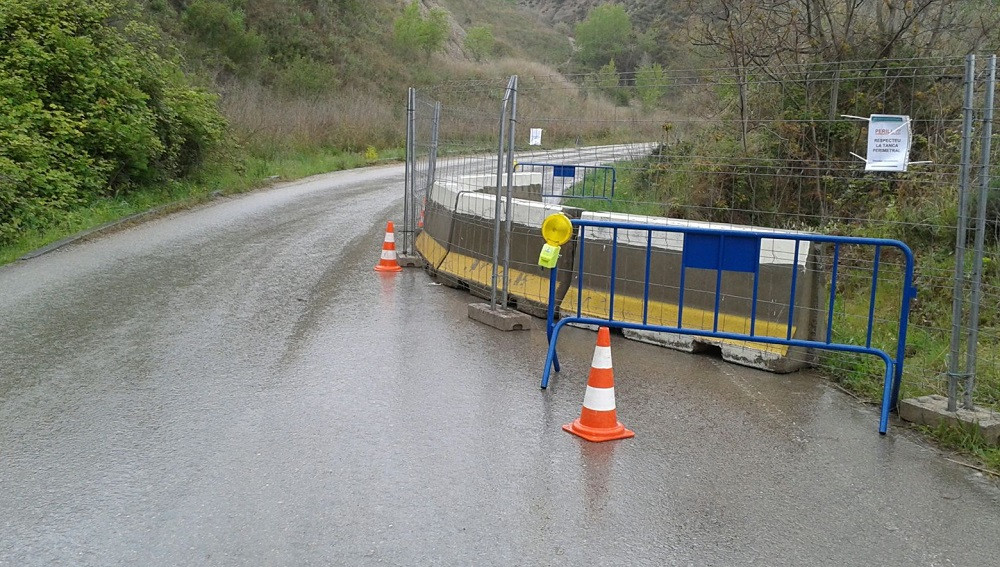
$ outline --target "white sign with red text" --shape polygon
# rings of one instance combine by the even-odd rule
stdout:
[[[910,140],[910,120],[908,116],[902,115],[888,115],[872,114],[869,119],[868,141],[866,167],[866,171],[906,171],[909,162]]]

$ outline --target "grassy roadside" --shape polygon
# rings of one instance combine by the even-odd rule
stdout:
[[[318,174],[396,161],[403,159],[404,149],[391,149],[380,152],[346,152],[317,148],[304,150],[288,149],[270,152],[265,156],[250,156],[237,161],[222,162],[206,165],[183,181],[173,181],[161,186],[144,189],[119,197],[101,199],[67,212],[55,223],[50,226],[23,231],[14,242],[0,248],[0,266],[15,261],[27,253],[62,239],[93,228],[138,214],[157,209],[167,212],[185,209],[210,200],[218,194],[226,195],[243,193],[267,186],[277,179],[292,180]]]

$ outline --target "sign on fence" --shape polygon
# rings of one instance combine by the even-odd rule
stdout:
[[[529,145],[541,145],[542,141],[542,128],[531,128],[530,131]]]
[[[902,115],[884,115],[872,114],[869,119],[868,144],[867,150],[866,171],[906,171],[909,162],[910,134],[909,129],[910,121],[908,116]]]

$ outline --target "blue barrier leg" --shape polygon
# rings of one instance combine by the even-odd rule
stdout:
[[[556,360],[556,349],[559,331],[564,327],[568,319],[563,319],[553,327],[549,343],[547,354],[542,380],[540,386],[542,389],[546,389],[548,385],[552,368],[555,365],[556,371],[559,371],[558,365],[554,364]]]
[[[557,277],[557,272],[558,268],[552,268],[550,272],[549,302],[547,312],[547,326],[546,324],[547,338],[551,346],[552,343],[552,333],[554,325],[554,317]],[[554,352],[552,362],[556,371],[560,372],[560,366],[557,354]],[[543,383],[543,389],[547,384],[547,378]],[[548,372],[548,364],[545,371]]]
[[[884,436],[887,432],[889,416],[892,404],[894,369],[894,365],[887,356],[884,358],[886,365],[886,371],[884,381],[879,429],[879,433]]]
[[[554,342],[550,342],[548,350],[542,378],[540,386],[541,389],[546,389],[548,385],[552,365],[555,354],[555,349]]]
[[[911,302],[916,298],[917,290],[912,285],[913,273],[913,263],[912,258],[908,258],[906,281],[907,293],[905,293],[902,301],[900,321],[900,330],[898,335],[897,344],[896,364],[894,372],[894,377],[891,398],[891,407],[898,410],[899,394],[903,371],[903,366],[905,358],[907,332]]]
[[[540,386],[543,390],[547,388],[553,366],[555,366],[556,371],[559,372],[559,368],[555,361],[557,360],[556,349],[559,332],[568,322],[575,320],[580,320],[577,318],[569,318],[560,320],[553,328],[551,337],[549,343],[547,354],[542,380]]]

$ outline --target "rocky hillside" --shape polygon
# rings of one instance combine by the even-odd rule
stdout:
[[[668,67],[694,66],[700,64],[692,60],[688,27],[692,11],[689,0],[619,0],[612,2],[608,0],[517,0],[518,5],[536,14],[542,21],[567,34],[572,34],[576,24],[584,20],[590,11],[601,4],[616,3],[624,6],[637,32],[643,34],[645,41],[644,51],[656,62]]]
[[[539,14],[542,20],[551,23],[565,23],[571,25],[584,19],[589,11],[598,5],[608,3],[608,0],[517,0],[517,3]],[[668,15],[685,12],[687,3],[683,0],[623,0],[614,3],[623,4],[635,22],[651,22],[659,20]]]

